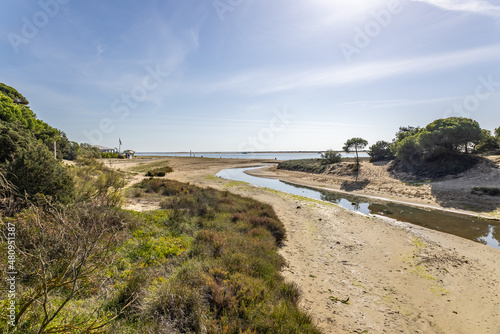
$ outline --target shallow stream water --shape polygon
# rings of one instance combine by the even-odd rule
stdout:
[[[263,167],[253,167],[251,168],[236,168],[223,170],[216,175],[222,178],[249,183],[255,185],[309,198],[335,203],[347,209],[364,214],[378,217],[382,216],[432,229],[462,237],[500,250],[500,222],[481,218],[433,209],[419,208],[407,205],[346,194],[332,191],[320,190],[296,185],[275,179],[257,177],[246,174],[245,171]]]

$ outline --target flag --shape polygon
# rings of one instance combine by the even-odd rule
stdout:
[[[119,137],[119,144],[122,145],[121,139]]]

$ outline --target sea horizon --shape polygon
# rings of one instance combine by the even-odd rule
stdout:
[[[322,151],[263,151],[259,152],[137,152],[135,156],[155,156],[188,157],[216,158],[235,159],[260,159],[283,160],[317,159],[321,158]],[[340,151],[336,151],[340,153],[343,158],[355,157],[355,153],[347,153]],[[359,151],[359,157],[368,157],[368,153]]]

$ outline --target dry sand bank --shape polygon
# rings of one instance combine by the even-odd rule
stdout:
[[[290,265],[283,271],[286,278],[299,284],[303,291],[302,306],[313,314],[319,326],[328,333],[500,333],[500,251],[454,236],[406,224],[364,217],[334,205],[268,190],[241,183],[216,178],[212,176],[223,168],[253,166],[260,162],[216,159],[168,158],[169,164],[175,170],[167,177],[184,182],[226,190],[271,204],[287,228],[288,239],[280,251]],[[125,162],[114,167],[126,169],[141,162]],[[136,182],[143,178],[142,173],[132,176],[131,182]],[[299,181],[304,182],[304,176],[294,175]]]

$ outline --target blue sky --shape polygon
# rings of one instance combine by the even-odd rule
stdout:
[[[0,6],[0,81],[14,87],[27,97],[39,118],[66,132],[71,140],[116,147],[120,137],[124,147],[140,151],[200,151],[311,150],[340,149],[348,137],[363,137],[372,144],[379,140],[391,140],[400,125],[424,126],[435,119],[451,116],[464,116],[477,120],[483,128],[492,130],[500,125],[500,1],[486,0],[278,0],[152,1],[144,0],[98,1],[50,0],[32,1],[4,0]]]

